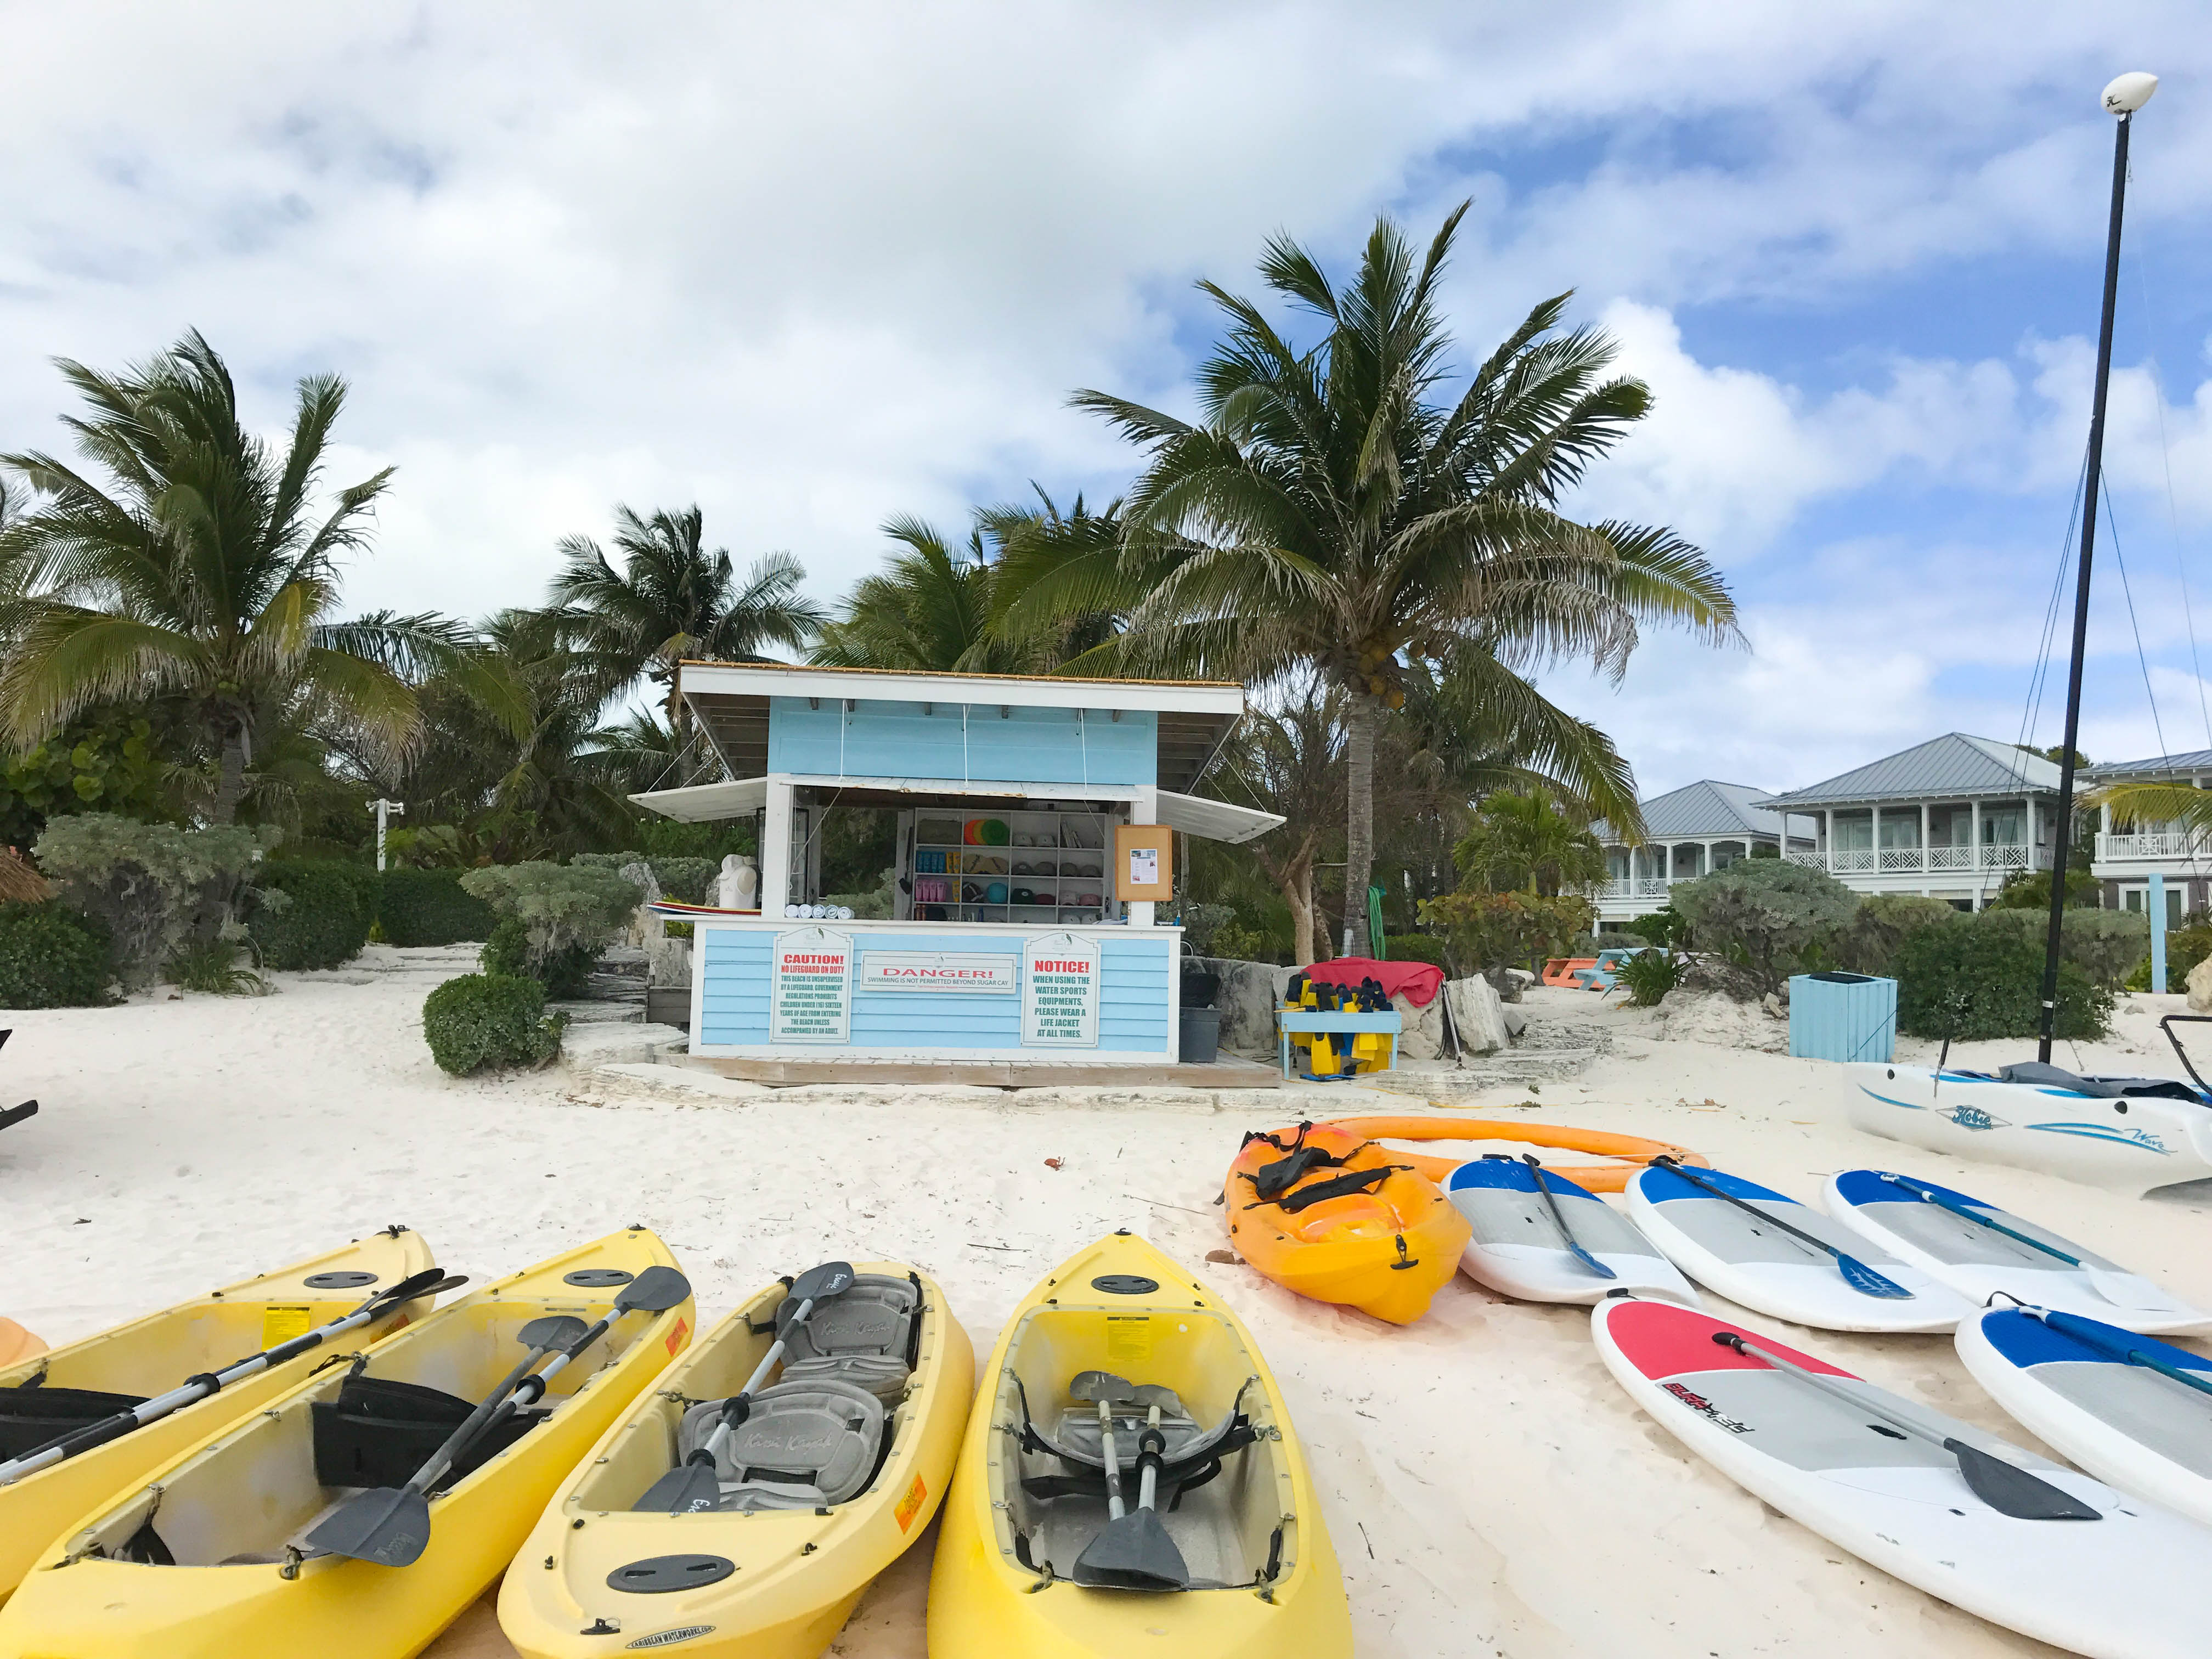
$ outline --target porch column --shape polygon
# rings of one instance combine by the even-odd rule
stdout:
[[[1930,869],[1930,822],[1929,804],[1924,801],[1920,804],[1920,868],[1924,874]]]
[[[1710,875],[1715,870],[1713,847],[1713,843],[1709,841],[1703,843],[1704,854],[1704,866],[1702,873]]]
[[[1970,800],[1970,838],[1972,848],[1972,862],[1970,866],[1976,877],[1973,908],[1977,910],[1982,908],[1982,899],[1986,883],[1983,877],[1984,858],[1982,848],[1978,798]]]
[[[1872,870],[1878,874],[1881,869],[1881,810],[1878,804],[1870,806],[1870,840],[1872,849]]]
[[[795,787],[787,778],[771,775],[767,781],[760,855],[762,915],[764,921],[781,917],[785,905],[793,902],[791,895],[792,872],[790,857]]]
[[[1823,868],[1832,869],[1833,844],[1832,840],[1832,807],[1823,807],[1822,811],[1821,854]]]
[[[1129,820],[1133,824],[1158,823],[1156,787],[1139,787],[1131,806]],[[1127,904],[1127,926],[1149,927],[1155,925],[1155,901],[1130,900]],[[1347,915],[1344,926],[1345,951],[1348,954],[1351,934],[1350,908],[1355,902],[1364,908],[1367,896],[1364,892],[1355,897],[1347,891],[1346,897]]]

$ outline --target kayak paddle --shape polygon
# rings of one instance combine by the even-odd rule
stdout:
[[[2115,1307],[2138,1309],[2162,1308],[2168,1304],[2162,1299],[2148,1298],[2128,1282],[2131,1276],[2115,1273],[1998,1222],[1972,1206],[1960,1203],[1934,1188],[1899,1174],[1881,1171],[1881,1179],[1915,1194],[1921,1200],[2081,1270],[2093,1291]]]
[[[2171,1364],[2138,1347],[2114,1342],[2104,1333],[2115,1328],[2059,1311],[2025,1306],[2021,1310],[2087,1347],[2130,1364],[2142,1366],[2203,1394],[2212,1395],[2212,1381]]]
[[[1529,1168],[1539,1192],[1544,1199],[1557,1229],[1570,1251],[1595,1275],[1606,1279],[1616,1279],[1618,1275],[1584,1248],[1577,1238],[1569,1225],[1555,1194],[1549,1186],[1538,1158],[1533,1154],[1523,1154],[1523,1160]]]
[[[842,1293],[854,1282],[854,1270],[848,1262],[828,1262],[811,1269],[792,1282],[783,1304],[793,1311],[778,1315],[776,1339],[740,1391],[728,1400],[706,1440],[679,1466],[658,1479],[633,1507],[638,1511],[663,1511],[672,1514],[697,1513],[712,1510],[721,1498],[715,1459],[726,1438],[749,1417],[750,1399],[786,1352],[790,1333],[807,1319],[817,1304]]]
[[[589,1328],[574,1315],[544,1316],[524,1324],[517,1338],[529,1352],[402,1487],[364,1491],[343,1503],[308,1533],[305,1540],[310,1548],[386,1566],[407,1566],[420,1558],[430,1537],[428,1491],[547,1353],[568,1346]]]
[[[228,1385],[281,1364],[338,1334],[374,1322],[401,1303],[441,1293],[466,1283],[465,1276],[448,1276],[434,1266],[373,1295],[352,1312],[216,1371],[191,1377],[177,1388],[130,1409],[49,1441],[0,1466],[0,1485],[5,1485],[109,1442],[210,1396]]]
[[[636,1310],[657,1314],[678,1305],[693,1293],[690,1283],[680,1271],[657,1264],[646,1269],[622,1290],[610,1311],[560,1351],[543,1370],[526,1376],[486,1423],[477,1437],[495,1433],[518,1412],[537,1403],[545,1394],[551,1380],[607,1332],[617,1320]],[[455,1460],[466,1452],[466,1445],[453,1452]]]
[[[1190,1589],[1191,1575],[1181,1553],[1162,1523],[1155,1508],[1158,1475],[1164,1462],[1164,1440],[1158,1429],[1164,1409],[1182,1410],[1177,1395],[1164,1386],[1135,1384],[1110,1373],[1092,1370],[1078,1374],[1069,1388],[1072,1397],[1097,1402],[1108,1489],[1109,1522],[1084,1548],[1072,1569],[1075,1583],[1091,1587],[1176,1592]],[[1146,1409],[1146,1425],[1139,1437],[1138,1506],[1132,1511],[1125,1507],[1113,1426],[1113,1408],[1117,1404],[1135,1405]]]
[[[1893,1430],[1940,1446],[1954,1457],[1966,1484],[1990,1507],[2010,1517],[2029,1520],[2100,1520],[2102,1516],[2076,1498],[2013,1463],[1861,1397],[1830,1379],[1753,1344],[1735,1331],[1714,1331],[1713,1342],[1753,1358],[1862,1413],[1879,1418]]]
[[[1778,1218],[1691,1171],[1673,1158],[1662,1155],[1650,1159],[1650,1167],[1664,1169],[1701,1189],[1743,1211],[1780,1232],[1832,1256],[1845,1280],[1863,1294],[1890,1299],[1914,1299],[1914,1292],[1876,1272],[1838,1248]]]

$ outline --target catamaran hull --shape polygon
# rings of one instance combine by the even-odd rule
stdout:
[[[1962,1158],[2033,1170],[2095,1186],[2140,1194],[2153,1188],[2212,1176],[2212,1108],[2179,1099],[2137,1097],[2113,1099],[2040,1085],[2008,1083],[1946,1069],[1939,1082],[1932,1068],[1864,1063],[1844,1065],[1850,1122],[1869,1133]]]

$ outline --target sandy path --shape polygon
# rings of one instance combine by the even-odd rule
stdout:
[[[403,973],[285,978],[283,995],[252,1003],[198,998],[14,1015],[0,1093],[42,1098],[42,1115],[0,1138],[0,1197],[9,1223],[0,1309],[57,1341],[398,1219],[422,1231],[453,1268],[487,1279],[634,1220],[659,1229],[696,1279],[702,1317],[718,1317],[770,1277],[831,1255],[912,1259],[940,1279],[981,1355],[1027,1286],[1080,1244],[1126,1224],[1194,1266],[1226,1242],[1212,1198],[1241,1132],[1297,1116],[1267,1097],[1237,1111],[1026,1105],[1005,1093],[784,1092],[702,1107],[557,1073],[501,1083],[455,1082],[435,1071],[418,1036],[420,999],[450,966],[433,957]],[[1695,1461],[1628,1402],[1595,1357],[1583,1312],[1502,1303],[1462,1278],[1445,1289],[1428,1319],[1404,1331],[1291,1297],[1241,1266],[1203,1267],[1263,1344],[1312,1456],[1364,1656],[1860,1655],[1913,1659],[2047,1652],[1847,1559]],[[1813,1062],[1641,1036],[1644,1018],[1541,992],[1534,1006],[1615,1025],[1615,1050],[1573,1083],[1545,1086],[1529,1118],[1639,1133],[1696,1146],[1726,1165],[1810,1201],[1827,1171],[1870,1163],[1966,1184],[2212,1304],[2212,1197],[2185,1190],[2140,1201],[2014,1170],[1967,1166],[1850,1131],[1832,1070]],[[1810,1333],[1739,1316],[1988,1428],[2024,1437],[1969,1381],[1945,1337],[1855,1338]],[[922,1655],[927,1544],[878,1583],[833,1651],[872,1659]],[[504,1655],[487,1603],[464,1617],[434,1654]],[[2149,1014],[2132,1011],[2106,1059],[2138,1067]],[[1522,1088],[1491,1091],[1475,1110],[1531,1098]]]

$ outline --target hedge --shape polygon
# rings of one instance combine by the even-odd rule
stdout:
[[[115,975],[111,961],[112,940],[102,922],[59,902],[0,902],[0,1008],[17,1009],[94,1006],[105,1003]]]
[[[489,940],[496,919],[490,907],[461,888],[462,870],[449,868],[394,868],[383,872],[379,881],[377,918],[385,941],[398,946],[439,945]]]
[[[1389,960],[1425,963],[1443,969],[1449,975],[1452,966],[1448,951],[1443,939],[1433,935],[1416,933],[1386,934],[1385,954]]]
[[[362,898],[365,890],[374,902],[373,872],[368,884],[356,879],[356,866],[319,861],[270,861],[256,872],[254,884],[264,896],[249,921],[249,931],[264,968],[290,970],[331,969],[357,956],[367,941],[372,918]]]
[[[436,1063],[447,1072],[461,1076],[489,1067],[543,1066],[558,1055],[565,1019],[544,1016],[544,988],[534,980],[512,975],[484,974],[460,976],[445,982],[430,994],[423,1007],[423,1032]]]
[[[478,957],[483,974],[531,978],[544,985],[547,996],[556,1000],[580,998],[588,987],[589,977],[599,952],[584,945],[570,945],[533,963],[526,924],[518,918],[507,917],[498,921]]]
[[[1926,928],[1905,936],[1895,951],[1899,1028],[1910,1036],[1965,1041],[2031,1036],[2039,1032],[2044,950],[2019,930],[2002,925],[1982,925],[1983,915]],[[2063,957],[2059,964],[2056,1036],[2075,1040],[2098,1037],[2107,1029],[2113,1005],[2112,992]]]

